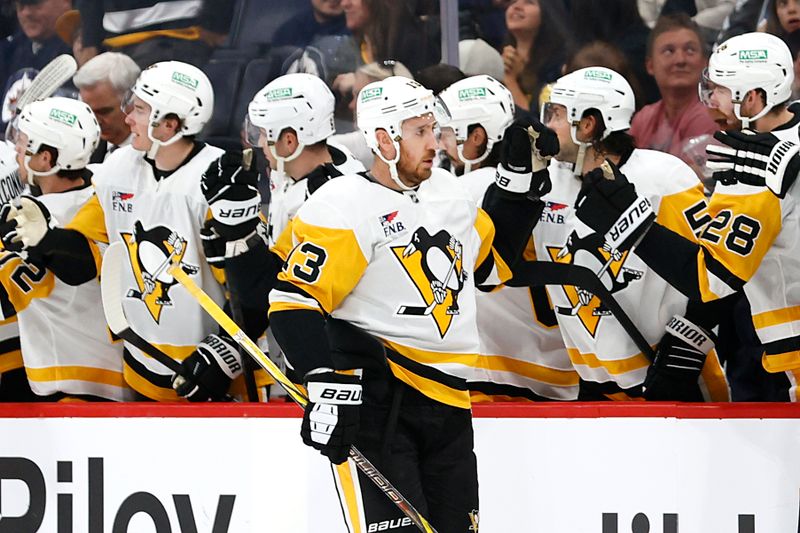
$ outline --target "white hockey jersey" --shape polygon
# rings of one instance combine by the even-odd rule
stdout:
[[[18,167],[16,160],[16,153],[14,145],[6,141],[0,141],[0,206],[8,203],[19,197],[22,193],[24,188],[19,178]],[[10,316],[0,321],[0,374],[23,367],[23,363],[20,348],[19,330],[16,316]]]
[[[505,286],[491,292],[478,292],[476,298],[480,352],[474,377],[469,380],[473,402],[530,399],[577,400],[579,378],[568,356],[545,286],[526,288]],[[477,204],[481,206],[486,189],[495,181],[496,168],[487,167],[465,174],[460,178]],[[540,231],[553,236],[555,228],[543,228],[552,224],[564,224],[563,208],[567,206],[549,194],[543,198],[546,202],[544,211],[534,230],[534,239]],[[530,240],[522,260],[536,261],[536,253]]]
[[[597,274],[650,345],[655,347],[665,332],[665,327],[671,316],[684,314],[688,300],[630,251],[613,258],[602,248],[603,238],[594,234],[574,216],[573,206],[582,184],[567,168],[556,166],[551,171],[553,189],[549,197],[555,199],[542,216],[564,222],[539,224],[534,232],[536,255],[540,259],[585,266]],[[580,292],[573,286],[548,286],[548,293],[553,304],[570,359],[583,381],[603,384],[604,395],[612,399],[632,399],[626,391],[637,393],[637,388],[643,383],[650,361],[640,350],[616,318],[602,304],[597,296]],[[704,200],[702,185],[690,168],[674,156],[656,151],[636,149],[620,169],[640,194],[650,200],[657,215],[657,222],[690,239],[696,239],[691,226],[684,215],[687,207]],[[702,374],[701,386],[707,399],[724,402],[729,397],[727,385],[716,354],[712,350]]]
[[[494,227],[487,214],[478,208],[456,177],[441,169],[434,169],[430,178],[422,183],[416,192],[399,193],[359,175],[342,176],[328,182],[312,195],[300,209],[292,224],[294,248],[278,280],[293,285],[292,290],[274,289],[270,295],[270,313],[300,309],[318,310],[354,324],[381,340],[387,347],[388,364],[395,377],[436,401],[462,408],[469,408],[470,400],[465,381],[474,370],[479,350],[475,303],[475,267],[489,260],[485,284],[496,285],[510,276],[507,266],[491,247]]]
[[[730,272],[742,283],[751,307],[753,323],[757,334],[764,346],[763,367],[771,373],[785,372],[791,384],[789,393],[792,400],[797,401],[797,384],[800,379],[800,204],[800,188],[795,182],[782,200],[766,188],[740,184],[728,185],[718,184],[708,203],[708,218],[702,219],[707,225],[701,239],[703,257],[698,261],[700,288],[703,298],[709,300],[725,296],[738,289],[725,281]],[[771,133],[781,139],[800,143],[800,115]]]
[[[32,391],[41,397],[59,393],[94,396],[117,401],[131,401],[135,396],[123,378],[123,347],[121,341],[113,341],[104,318],[99,282],[95,279],[78,286],[70,286],[60,281],[49,271],[24,261],[16,253],[3,252],[0,256],[0,280],[11,304],[17,312],[24,363]],[[77,210],[89,200],[93,193],[91,186],[59,193],[45,194],[37,198],[49,209],[54,224],[61,225],[66,220],[70,220]]]
[[[199,233],[209,213],[209,207],[201,191],[200,178],[210,163],[222,155],[222,149],[206,145],[173,173],[159,181],[155,178],[151,164],[145,160],[142,153],[128,146],[115,150],[103,164],[96,168],[93,180],[95,195],[67,226],[80,232],[96,243],[125,242],[129,253],[130,264],[122,276],[125,294],[123,305],[128,321],[140,336],[178,361],[185,359],[206,335],[217,331],[218,327],[194,299],[166,271],[171,261],[179,261],[183,269],[216,302],[222,306],[224,299],[221,273],[212,271],[205,259]],[[170,385],[171,370],[126,342],[124,377],[136,391],[152,399],[162,401],[180,401]],[[95,249],[99,273],[100,246]]]

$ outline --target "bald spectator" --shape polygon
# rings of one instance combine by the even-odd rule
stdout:
[[[125,120],[126,115],[121,108],[127,93],[133,86],[141,71],[132,59],[121,53],[107,52],[92,58],[81,67],[73,78],[74,85],[79,89],[81,100],[91,108],[97,119],[101,129],[101,142],[89,162],[96,163],[102,162],[106,156],[121,146],[129,144],[131,135],[130,129]]]
[[[17,0],[15,4],[17,17],[20,27],[19,31],[0,43],[0,86],[4,87],[9,77],[18,70],[25,68],[32,68],[40,70],[56,56],[66,53],[71,53],[71,49],[56,35],[56,22],[59,17],[71,8],[71,0]]]
[[[700,30],[687,14],[674,14],[659,18],[648,40],[646,65],[649,74],[653,76],[662,95],[662,99],[641,109],[633,118],[630,133],[635,139],[637,147],[663,151],[681,158],[687,140],[706,134],[713,134],[718,128],[699,99],[697,87],[707,61]]]

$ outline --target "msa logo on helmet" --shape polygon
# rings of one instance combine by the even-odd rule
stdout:
[[[68,112],[58,109],[53,108],[49,113],[49,117],[54,120],[62,123],[69,126],[73,126],[77,120],[77,116]]]
[[[459,90],[458,95],[459,101],[465,101],[477,99],[482,99],[486,97],[486,89],[482,87],[474,87],[476,88],[471,88]]]
[[[281,88],[268,91],[266,96],[268,101],[273,101],[286,99],[291,98],[293,93],[291,88]]]
[[[764,49],[758,50],[740,50],[738,56],[739,62],[766,62],[768,59],[768,51]]]
[[[172,81],[177,84],[192,90],[196,90],[199,83],[199,81],[185,74],[175,71],[177,72],[173,72]]]
[[[612,80],[612,75],[607,72],[596,70],[587,70],[584,74],[584,79],[596,81],[609,82]]]
[[[379,98],[382,94],[382,87],[375,87],[377,88],[364,89],[361,93],[361,102],[365,102]]]

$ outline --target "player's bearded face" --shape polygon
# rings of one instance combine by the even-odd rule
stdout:
[[[559,161],[568,162],[576,162],[578,148],[572,139],[571,132],[571,126],[567,116],[567,110],[563,105],[547,103],[542,117],[544,124],[556,133],[559,141],[560,150],[556,157]]]
[[[403,122],[402,129],[402,138],[400,142],[400,158],[397,165],[399,178],[409,186],[414,186],[428,179],[431,175],[437,142],[434,130],[436,122],[432,114],[422,116],[409,119]]]

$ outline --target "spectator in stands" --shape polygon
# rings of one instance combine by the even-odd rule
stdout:
[[[662,16],[655,25],[647,44],[647,70],[655,79],[662,96],[661,100],[646,106],[634,116],[629,133],[635,138],[637,147],[653,149],[666,152],[682,158],[686,141],[705,134],[713,134],[718,128],[699,99],[697,88],[703,71],[708,63],[700,31],[695,22],[685,13]]]
[[[616,0],[612,2],[605,0],[571,0],[572,21],[574,33],[578,42],[578,46],[597,40],[608,42],[616,46],[624,53],[642,86],[645,104],[655,102],[660,96],[655,82],[645,70],[646,44],[650,31],[640,16],[636,0]]]
[[[413,71],[438,62],[440,58],[440,41],[435,25],[428,16],[431,6],[423,0],[342,0],[347,27],[352,32],[361,53],[361,59],[364,64],[386,60],[400,61]]]
[[[278,29],[273,37],[272,46],[289,46],[304,47],[309,45],[315,37],[326,35],[343,35],[349,33],[343,12],[341,0],[310,0],[309,8],[297,14],[291,18]]]
[[[156,62],[173,60],[185,62],[201,67],[208,61],[213,48],[223,43],[229,30],[233,14],[233,0],[198,0],[190,2],[183,0],[77,0],[82,20],[82,42],[86,59],[98,54],[103,46],[109,50],[124,53],[130,57],[143,69]]]
[[[79,89],[81,100],[89,106],[99,122],[101,142],[90,158],[91,163],[103,162],[107,156],[119,147],[129,144],[131,140],[131,131],[125,120],[126,116],[122,109],[126,96],[133,86],[140,73],[140,69],[132,59],[122,53],[106,52],[91,59],[79,69],[73,79],[75,86]]]
[[[643,99],[641,85],[627,58],[621,50],[612,44],[604,41],[593,41],[582,46],[568,59],[562,70],[564,75],[580,69],[596,66],[606,67],[622,75],[628,82],[633,89],[636,100],[636,109],[642,108]],[[540,99],[540,107],[547,99]]]
[[[352,98],[349,105],[354,123],[356,119],[356,106],[357,96],[363,87],[373,82],[383,80],[391,76],[400,76],[415,79],[406,66],[399,62],[388,60],[380,63],[369,63],[358,68],[354,74],[354,83],[352,87]],[[334,134],[328,140],[343,145],[367,168],[371,168],[374,157],[372,150],[367,145],[363,133],[357,129],[349,133]]]
[[[781,38],[788,43],[790,34],[800,30],[800,1],[796,0],[772,0],[767,11],[767,18],[766,31]]]
[[[424,86],[429,89],[436,95],[454,83],[467,77],[463,71],[455,66],[443,63],[439,63],[425,68],[418,72],[415,79]]]
[[[569,52],[571,40],[562,19],[557,14],[552,3],[538,0],[513,0],[506,9],[506,23],[508,30],[508,43],[503,50],[503,56],[505,71],[502,83],[513,93],[516,106],[521,109],[535,111],[537,107],[539,93],[544,85],[557,79],[561,75],[560,70]]]
[[[40,70],[55,57],[62,54],[71,52],[70,48],[62,42],[56,33],[56,22],[59,16],[71,8],[71,0],[16,0],[16,11],[20,29],[17,33],[0,43],[0,86],[4,87],[9,77],[15,72],[24,68],[32,68]]]

